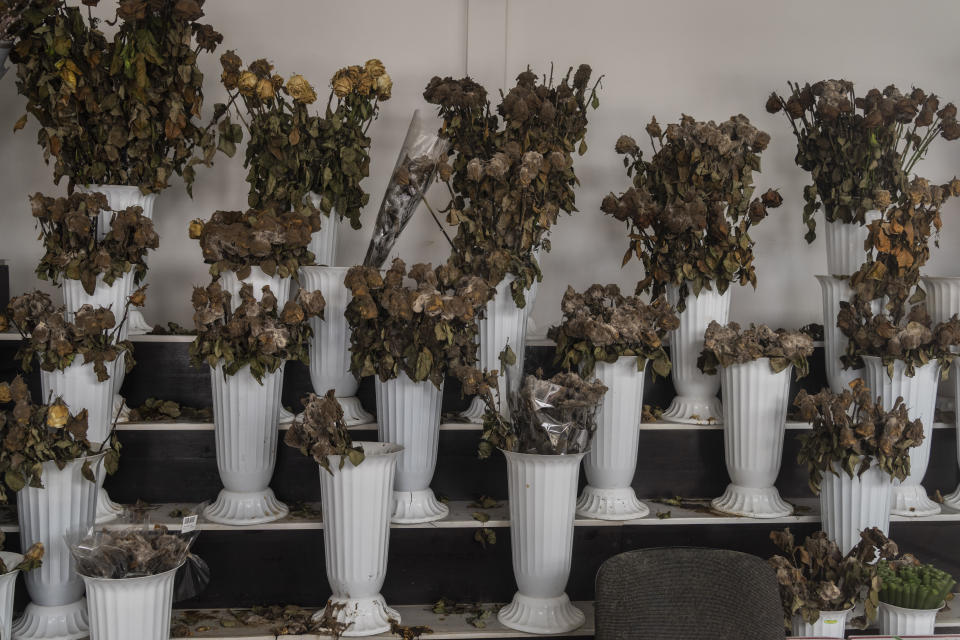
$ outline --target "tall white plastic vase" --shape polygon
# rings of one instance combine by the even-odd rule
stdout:
[[[339,228],[342,221],[335,209],[328,215],[322,215],[321,229],[312,233],[308,249],[315,257],[314,261],[315,265],[331,267],[336,266],[338,235]],[[315,192],[308,195],[315,206],[320,207],[320,198]]]
[[[113,579],[82,576],[86,588],[90,633],[90,640],[169,640],[174,587],[177,568],[159,574],[141,577]]]
[[[277,499],[269,485],[275,466],[278,435],[278,422],[284,367],[264,375],[261,384],[251,375],[249,364],[231,376],[224,376],[222,364],[218,364],[211,372],[215,437],[218,470],[224,486],[214,503],[205,508],[205,517],[213,522],[235,525],[260,524],[277,520],[288,515],[288,507]]]
[[[123,367],[122,357],[105,364],[110,378],[102,382],[97,379],[93,363],[84,364],[82,356],[77,355],[72,363],[65,370],[41,371],[41,387],[44,401],[49,398],[62,398],[70,411],[75,414],[84,409],[88,411],[88,439],[97,445],[106,444],[111,434],[114,415],[114,392],[118,373]],[[96,515],[96,522],[105,522],[116,518],[123,510],[122,506],[112,501],[103,486],[106,475],[106,469],[101,464],[97,476],[98,493]]]
[[[439,389],[429,380],[415,382],[402,370],[396,378],[383,382],[376,376],[375,385],[379,439],[383,442],[392,442],[404,448],[397,463],[394,487],[394,505],[391,522],[402,524],[424,523],[442,519],[448,515],[449,508],[437,500],[430,486],[436,466],[443,385]]]
[[[852,299],[853,293],[846,279],[841,279],[828,275],[819,275],[815,277],[821,285],[823,309],[824,343],[825,366],[827,380],[832,392],[839,393],[849,389],[849,383],[863,376],[863,369],[844,369],[840,358],[847,352],[848,339],[837,326],[837,317],[840,312],[840,302],[848,302]]]
[[[769,358],[762,358],[752,361],[719,368],[723,401],[723,424],[726,467],[731,480],[722,496],[712,501],[712,506],[719,511],[754,518],[777,518],[792,514],[793,508],[781,498],[774,484],[779,473],[781,462],[792,365],[776,373],[772,371]]]
[[[508,393],[515,393],[519,390],[522,376],[508,377],[498,357],[508,344],[516,356],[515,370],[522,373],[525,353],[527,321],[535,300],[536,287],[525,292],[525,307],[519,308],[513,298],[510,287],[516,277],[508,276],[497,285],[495,295],[487,304],[484,315],[478,321],[479,346],[478,350],[479,368],[486,370],[499,370],[499,384],[502,414],[509,415]],[[461,414],[463,418],[476,423],[482,422],[486,406],[480,397],[475,397],[468,409]]]
[[[94,525],[97,493],[96,485],[83,477],[82,468],[87,460],[95,469],[102,464],[103,454],[69,461],[61,471],[53,461],[43,463],[42,476],[43,488],[27,487],[18,492],[17,505],[21,547],[26,549],[38,542],[43,543],[45,551],[41,567],[25,573],[26,586],[31,600],[22,617],[14,624],[12,636],[16,639],[72,640],[88,637],[87,611],[82,578],[75,572],[75,563],[64,539],[67,532],[85,530]]]
[[[566,633],[582,626],[585,620],[583,612],[574,606],[565,592],[571,564],[577,484],[580,462],[585,454],[549,455],[528,454],[503,451],[507,462],[512,562],[518,590],[510,603],[499,611],[498,618],[501,623],[514,630],[539,634],[557,634]]]
[[[12,640],[12,621],[16,583],[20,571],[13,568],[23,561],[24,557],[22,554],[6,551],[0,551],[0,557],[7,569],[7,573],[0,575],[0,640]]]
[[[673,383],[677,394],[662,415],[663,420],[691,424],[718,424],[722,419],[721,403],[717,396],[720,386],[719,377],[704,374],[697,368],[697,360],[704,346],[704,333],[712,320],[724,326],[729,321],[730,291],[718,294],[714,283],[711,290],[703,289],[698,296],[690,293],[685,297],[686,308],[679,316],[680,323],[678,328],[670,332],[670,341]],[[667,285],[667,300],[675,309],[679,303],[679,286]]]
[[[847,554],[860,540],[860,533],[865,529],[875,527],[888,535],[893,487],[893,478],[874,464],[861,475],[855,471],[852,478],[834,461],[831,471],[824,473],[819,498],[823,532],[839,546],[841,552]]]
[[[596,417],[597,428],[584,461],[587,482],[577,502],[576,514],[582,517],[606,520],[625,520],[643,517],[649,513],[649,508],[638,499],[631,484],[636,469],[642,412],[644,382],[646,366],[638,371],[636,356],[621,356],[614,363],[596,362],[594,374],[609,390],[604,395]]]
[[[324,550],[327,578],[332,590],[328,603],[338,623],[347,625],[344,636],[366,636],[389,632],[391,619],[400,622],[400,614],[388,606],[380,592],[386,575],[389,545],[389,530],[395,469],[403,447],[390,443],[355,442],[363,448],[365,458],[357,467],[345,460],[341,468],[340,456],[329,456],[330,471],[319,468],[324,527]],[[318,611],[313,618],[322,619],[325,611]]]
[[[849,276],[857,272],[862,264],[867,260],[865,245],[868,237],[868,226],[854,223],[839,222],[826,222],[824,227],[827,263],[827,270],[830,275],[839,276]],[[865,212],[865,222],[868,224],[880,218],[882,214],[876,210]]]
[[[98,219],[98,236],[101,240],[109,231],[112,217],[114,211],[121,211],[133,206],[138,206],[142,208],[142,212],[145,217],[152,220],[157,193],[143,194],[138,187],[122,185],[90,185],[76,187],[79,192],[100,192],[106,196],[108,205],[111,210],[101,212]],[[131,335],[144,334],[150,332],[152,328],[144,319],[140,310],[132,307],[128,315],[127,329]],[[133,292],[133,283],[130,279],[126,296]]]
[[[939,362],[934,360],[916,368],[913,376],[907,376],[905,362],[898,360],[894,361],[891,376],[879,356],[864,356],[865,370],[864,380],[874,396],[880,397],[884,410],[890,410],[898,397],[902,397],[910,420],[920,419],[923,425],[924,440],[919,446],[910,448],[910,473],[904,481],[894,480],[891,514],[909,517],[918,517],[938,514],[941,510],[940,505],[929,498],[921,483],[928,467],[932,440],[937,388],[941,371]]]
[[[926,296],[925,303],[934,325],[948,321],[951,317],[960,313],[960,277],[933,277],[923,276],[921,280]],[[938,407],[945,411],[955,411],[956,405],[954,398],[955,375],[951,366],[947,372],[947,377],[940,382],[937,401]],[[957,446],[960,447],[960,439]]]
[[[952,386],[956,407],[960,407],[960,359],[955,359],[951,365],[952,381]],[[954,509],[960,510],[960,484],[956,489],[948,495],[944,497],[944,504]],[[960,434],[960,411],[955,411],[955,416],[954,420],[956,433]],[[960,436],[957,437],[958,460],[960,460]]]
[[[267,274],[258,266],[252,266],[247,277],[240,279],[235,271],[225,271],[220,274],[220,283],[223,290],[231,294],[231,306],[235,309],[241,304],[240,291],[244,284],[249,284],[253,287],[252,294],[256,300],[262,299],[262,290],[264,286],[269,286],[270,290],[277,299],[278,307],[281,308],[289,298],[291,282],[291,277],[282,277],[278,274],[271,276]]]
[[[351,329],[344,314],[352,296],[344,283],[349,267],[309,266],[300,268],[301,284],[306,290],[320,290],[326,302],[323,319],[313,317],[309,320],[313,333],[310,343],[310,362],[309,367],[311,382],[315,393],[321,396],[332,388],[344,412],[344,420],[348,426],[371,423],[374,419],[362,406],[356,394],[360,384],[350,371],[350,347]]]

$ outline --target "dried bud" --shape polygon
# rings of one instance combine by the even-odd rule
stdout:
[[[258,83],[258,79],[255,74],[250,71],[243,71],[240,75],[238,83],[238,87],[242,95],[249,97],[255,95]]]
[[[295,101],[304,104],[311,104],[316,101],[317,97],[313,88],[302,75],[294,74],[287,82],[287,91]]]

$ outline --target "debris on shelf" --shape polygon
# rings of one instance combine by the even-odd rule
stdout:
[[[502,506],[502,503],[486,495],[481,495],[478,499],[468,504],[470,508],[489,509],[498,508]]]
[[[289,517],[296,519],[304,519],[313,520],[320,519],[322,515],[322,511],[318,508],[315,508],[313,504],[305,502],[299,501],[295,502],[289,503]]]
[[[173,321],[167,323],[166,327],[158,324],[154,326],[152,330],[147,335],[195,335],[196,333],[195,329],[189,329]]]
[[[204,422],[209,422],[213,421],[212,407],[195,408],[183,405],[173,401],[154,398],[148,398],[143,405],[131,409],[129,415],[129,422],[189,421]]]
[[[391,628],[391,632],[404,640],[415,640],[424,634],[432,634],[433,630],[427,626],[403,626],[393,619],[390,619]]]
[[[711,499],[695,498],[684,498],[679,496],[675,496],[671,498],[665,498],[653,499],[652,502],[685,509],[699,513],[724,517],[731,517],[731,514],[725,513],[711,508]]]
[[[485,525],[490,519],[490,515],[484,512],[474,512],[472,515],[473,519],[481,523],[481,527],[476,530],[474,534],[474,540],[480,544],[485,549],[488,544],[496,544],[496,532],[492,529],[487,528]]]
[[[657,422],[662,417],[663,409],[654,405],[644,404],[642,410],[642,414],[641,423]]]
[[[488,608],[478,603],[458,603],[453,600],[446,598],[442,598],[434,604],[432,611],[439,616],[456,615],[465,615],[467,623],[479,629],[485,628],[488,620],[501,609],[503,605],[497,604],[492,605]]]

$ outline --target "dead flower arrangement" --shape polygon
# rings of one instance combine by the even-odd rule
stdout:
[[[248,170],[249,206],[255,209],[270,209],[277,213],[295,211],[308,218],[314,231],[321,229],[323,214],[328,217],[334,212],[358,229],[361,210],[370,198],[360,184],[369,174],[371,141],[366,132],[378,114],[380,103],[391,98],[392,81],[380,60],[370,59],[363,66],[355,65],[338,70],[330,82],[331,88],[326,107],[322,114],[311,113],[309,106],[317,101],[316,91],[302,75],[294,74],[285,80],[266,59],[258,59],[244,69],[242,60],[231,50],[221,56],[222,71],[221,79],[230,96],[230,104],[218,106],[226,112],[231,104],[248,134],[244,165]],[[232,123],[228,112],[223,126],[237,133],[230,147],[241,138],[241,126]],[[243,103],[243,112],[236,104]]]
[[[890,411],[886,412],[859,378],[840,395],[825,389],[813,396],[801,389],[794,401],[802,420],[812,423],[812,430],[799,436],[801,444],[797,462],[807,465],[810,474],[809,485],[815,495],[819,495],[822,478],[825,473],[845,473],[851,478],[862,475],[874,464],[892,478],[904,480],[910,472],[909,449],[920,445],[924,437],[921,420],[911,420],[900,397]]]
[[[770,369],[777,374],[793,364],[798,380],[809,373],[809,364],[807,359],[813,355],[814,349],[813,339],[803,332],[780,329],[775,331],[764,325],[751,325],[745,330],[735,321],[723,326],[713,320],[706,329],[704,339],[704,348],[699,357],[697,364],[702,372],[713,375],[717,373],[719,367],[724,367],[751,362],[764,358],[769,359]]]
[[[280,308],[275,295],[265,286],[259,301],[254,297],[252,284],[244,283],[239,293],[241,303],[234,309],[231,294],[223,290],[217,281],[205,287],[195,287],[192,298],[197,336],[190,345],[190,363],[199,368],[205,364],[213,368],[221,365],[225,376],[234,375],[249,364],[251,374],[260,384],[265,374],[277,371],[287,360],[299,360],[305,364],[309,363],[308,341],[312,334],[308,320],[313,317],[322,318],[325,302],[320,292],[301,289],[294,300],[289,300]]]
[[[493,288],[509,275],[516,276],[511,285],[512,296],[520,308],[526,304],[524,292],[543,277],[534,253],[539,249],[550,251],[549,229],[557,223],[559,212],[575,213],[575,186],[579,183],[573,167],[573,153],[586,153],[587,110],[599,107],[597,91],[600,79],[590,85],[591,67],[582,64],[555,83],[553,76],[540,78],[529,69],[518,75],[517,84],[506,93],[494,111],[484,88],[471,79],[432,78],[423,95],[428,103],[436,105],[443,122],[439,135],[450,142],[452,165],[440,164],[438,178],[448,186],[451,200],[444,210],[447,223],[457,226],[452,244],[451,265],[465,273],[482,277]]]
[[[15,45],[10,58],[17,67],[17,89],[27,100],[27,111],[39,124],[38,139],[46,161],[54,160],[54,181],[67,176],[71,192],[74,185],[109,184],[137,186],[145,193],[162,191],[174,174],[182,176],[190,193],[197,164],[210,164],[217,149],[217,134],[212,123],[200,123],[203,100],[203,77],[197,61],[201,51],[212,52],[222,40],[222,35],[201,22],[204,0],[179,0],[175,2],[120,0],[116,12],[117,30],[109,40],[90,10],[100,0],[83,0],[83,6],[68,5],[65,0],[30,0],[14,30]],[[28,117],[24,114],[15,128],[24,127]]]
[[[465,275],[450,265],[415,264],[408,271],[403,260],[396,259],[385,273],[370,267],[355,266],[348,271],[345,281],[353,296],[345,312],[351,328],[351,370],[356,378],[375,374],[383,382],[396,378],[402,371],[414,382],[428,380],[439,388],[448,372],[461,377],[474,368],[477,361],[478,314],[490,296],[490,286],[477,275]]]
[[[806,239],[811,243],[816,237],[815,213],[822,208],[827,221],[864,225],[866,211],[885,210],[891,201],[897,201],[906,189],[912,172],[936,139],[955,140],[960,137],[960,123],[956,121],[957,109],[951,102],[941,107],[937,96],[916,88],[906,95],[891,84],[883,90],[872,88],[862,97],[857,98],[852,81],[830,79],[810,84],[788,83],[791,92],[785,97],[773,92],[767,100],[766,109],[769,113],[783,112],[790,123],[797,142],[796,164],[809,173],[812,181],[804,189],[803,221],[808,228]]]
[[[207,222],[196,218],[191,222],[189,228],[190,237],[199,241],[204,260],[210,265],[210,274],[216,278],[225,271],[234,271],[241,280],[248,277],[253,267],[258,267],[269,276],[291,277],[297,280],[300,267],[314,264],[314,256],[308,249],[311,236],[311,225],[303,216],[291,211],[278,212],[268,209],[264,210],[232,211],[216,211]]]
[[[145,260],[147,251],[159,247],[159,238],[150,219],[143,215],[141,207],[135,206],[113,213],[110,228],[101,240],[98,236],[98,220],[100,212],[108,209],[107,198],[101,193],[84,193],[76,192],[69,196],[55,198],[36,193],[30,199],[33,216],[36,220],[45,251],[36,270],[37,277],[58,284],[62,279],[79,280],[87,294],[93,295],[99,276],[107,286],[133,270],[133,282],[138,285],[146,275],[147,267]]]
[[[654,117],[646,127],[654,153],[649,161],[644,160],[640,147],[631,136],[622,135],[614,146],[617,153],[623,154],[628,177],[632,177],[633,186],[618,196],[611,193],[602,202],[601,211],[629,225],[629,247],[623,259],[624,266],[634,255],[643,263],[645,277],[637,286],[637,293],[648,291],[655,297],[664,293],[668,285],[679,286],[678,312],[685,309],[685,299],[690,292],[697,296],[704,287],[724,293],[732,283],[756,285],[751,228],[766,218],[769,209],[779,207],[783,199],[773,188],[755,199],[753,171],[760,171],[760,154],[768,147],[770,136],[754,127],[744,115],[737,115],[720,124],[698,121],[684,114],[679,123],[669,124],[664,130]]]
[[[771,531],[770,538],[783,555],[775,555],[768,560],[770,566],[776,571],[784,614],[784,623],[787,630],[792,632],[794,618],[798,617],[811,624],[817,621],[822,611],[845,611],[862,602],[865,614],[850,621],[848,625],[855,628],[863,628],[877,617],[881,580],[878,574],[877,558],[890,559],[899,553],[898,546],[877,528],[870,528],[861,532],[861,541],[845,556],[836,544],[822,531],[814,532],[799,545],[788,528],[782,531]]]
[[[323,468],[332,473],[329,456],[340,456],[339,468],[343,468],[347,461],[357,467],[364,459],[364,453],[361,445],[354,446],[350,435],[343,418],[343,411],[335,397],[334,391],[330,390],[323,396],[309,394],[305,400],[302,416],[295,420],[285,435],[284,442],[306,456],[311,457]]]
[[[110,379],[105,363],[111,363],[124,354],[123,362],[127,373],[134,367],[133,346],[129,340],[119,341],[119,332],[131,304],[142,308],[145,301],[145,287],[141,287],[129,297],[118,323],[116,312],[108,308],[95,308],[88,304],[80,307],[71,321],[66,319],[64,306],[55,306],[48,294],[38,291],[31,292],[12,298],[0,323],[5,331],[11,325],[21,334],[23,341],[17,354],[22,370],[30,372],[35,358],[43,371],[62,371],[71,366],[78,357],[85,364],[92,363],[99,382]]]
[[[644,371],[648,360],[652,363],[654,376],[668,377],[672,365],[662,340],[667,332],[678,328],[680,321],[663,296],[646,305],[639,297],[622,295],[618,286],[594,284],[581,294],[568,286],[561,303],[563,315],[561,324],[551,327],[546,335],[556,343],[556,362],[566,369],[577,367],[581,375],[592,376],[596,362],[612,363],[624,356],[636,356],[638,371]]]

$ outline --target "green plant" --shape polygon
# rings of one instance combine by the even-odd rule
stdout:
[[[352,66],[339,70],[331,80],[331,89],[324,115],[311,114],[307,108],[317,100],[316,92],[302,75],[292,75],[287,81],[273,72],[273,65],[264,59],[256,60],[245,70],[242,61],[232,50],[221,56],[222,81],[230,96],[230,106],[242,101],[246,114],[235,108],[249,135],[244,165],[248,170],[249,206],[255,209],[271,209],[278,213],[295,210],[309,219],[313,230],[320,230],[322,223],[321,212],[328,216],[333,212],[350,220],[352,228],[359,228],[361,209],[370,199],[359,184],[369,173],[371,139],[365,133],[378,114],[380,102],[391,98],[392,81],[380,60],[370,59],[363,67]],[[223,126],[237,133],[235,142],[239,142],[239,125],[231,124],[229,112]],[[229,105],[219,105],[226,112]]]
[[[823,531],[816,532],[805,539],[802,545],[798,545],[788,527],[782,531],[772,531],[769,538],[784,555],[775,555],[768,560],[777,574],[786,630],[792,631],[794,617],[798,616],[809,623],[816,623],[821,611],[839,611],[851,609],[859,602],[864,603],[865,615],[848,623],[851,627],[862,628],[876,617],[881,582],[875,562],[878,555],[882,558],[894,558],[898,552],[897,545],[875,527],[861,531],[861,541],[845,556],[835,542],[829,539]]]
[[[64,0],[30,0],[15,31],[16,43],[10,58],[17,66],[17,89],[27,100],[27,110],[41,126],[37,136],[47,162],[53,157],[55,183],[66,175],[71,192],[74,185],[111,184],[137,186],[145,193],[163,190],[174,173],[182,176],[190,193],[197,163],[210,164],[218,146],[212,122],[205,126],[198,122],[203,104],[203,77],[198,65],[199,51],[213,51],[223,38],[212,27],[197,22],[203,15],[203,0],[179,0],[175,2],[120,0],[116,14],[119,25],[111,41],[99,30],[100,21],[88,10],[100,0],[83,0],[85,7],[69,6]],[[26,124],[26,115],[17,124],[18,129]]]
[[[21,334],[23,341],[17,353],[22,369],[27,372],[31,371],[35,356],[43,371],[62,371],[71,366],[77,357],[82,357],[84,364],[92,363],[99,382],[110,379],[105,363],[116,361],[123,353],[125,369],[128,373],[134,365],[133,346],[129,340],[118,341],[119,333],[130,305],[143,306],[145,299],[143,286],[129,297],[119,323],[113,310],[106,308],[95,308],[88,304],[80,306],[71,322],[66,320],[64,306],[56,307],[48,295],[38,290],[12,298],[7,308],[1,325],[4,329],[10,323]]]
[[[459,79],[433,77],[423,94],[428,103],[436,105],[443,123],[439,133],[452,144],[447,154],[453,158],[453,165],[441,164],[438,174],[448,188],[452,199],[445,209],[447,222],[457,227],[449,263],[465,273],[482,277],[493,288],[509,274],[516,276],[510,287],[514,299],[519,307],[526,305],[524,292],[543,277],[534,253],[539,249],[550,251],[549,229],[556,224],[559,212],[576,212],[574,187],[579,183],[573,168],[573,152],[586,153],[587,109],[599,106],[597,90],[600,80],[589,86],[592,71],[588,65],[581,65],[574,74],[572,67],[557,85],[552,76],[541,80],[529,69],[518,75],[516,86],[510,89],[494,113],[484,88],[469,78]]]
[[[908,609],[928,610],[940,608],[943,602],[953,598],[952,588],[956,583],[951,575],[929,564],[921,564],[913,555],[906,555],[894,561],[882,560],[878,563],[878,574],[881,580],[881,589],[879,595],[880,602]]]
[[[705,332],[703,350],[698,358],[697,364],[702,372],[713,375],[717,373],[718,367],[724,367],[751,362],[762,358],[768,358],[771,370],[776,374],[793,364],[798,380],[809,373],[809,364],[807,360],[814,352],[813,340],[805,333],[781,329],[774,331],[765,325],[752,325],[743,331],[738,323],[732,322],[724,326],[712,320]]]
[[[323,318],[325,302],[321,292],[300,289],[295,300],[289,300],[279,309],[277,299],[268,286],[264,286],[259,302],[254,296],[252,284],[244,283],[239,292],[240,304],[235,307],[230,293],[223,290],[217,281],[205,287],[194,287],[192,299],[197,336],[191,344],[189,352],[191,364],[199,368],[205,364],[213,368],[222,366],[224,376],[232,376],[249,364],[251,374],[261,385],[264,375],[275,372],[289,359],[309,364],[308,343],[312,333],[308,320],[313,317]]]
[[[384,382],[405,373],[413,382],[428,380],[439,388],[448,372],[460,376],[477,362],[477,315],[490,297],[490,288],[480,277],[461,274],[456,268],[445,265],[435,269],[429,264],[415,264],[408,272],[402,260],[396,259],[384,274],[375,268],[356,266],[348,271],[344,282],[353,295],[345,314],[351,328],[351,370],[356,378],[376,374]],[[404,279],[412,280],[413,288],[404,285]]]
[[[786,99],[775,92],[767,99],[766,108],[769,113],[784,112],[797,140],[796,164],[811,174],[812,183],[804,188],[803,222],[809,227],[805,238],[811,243],[816,237],[815,213],[822,207],[828,222],[866,224],[865,212],[875,209],[883,210],[905,190],[912,171],[937,137],[955,141],[960,135],[960,125],[956,120],[957,109],[951,102],[940,109],[938,97],[915,88],[906,96],[891,84],[883,90],[870,89],[864,97],[856,97],[853,83],[845,80],[825,80],[812,84],[788,83],[791,92]]]
[[[754,192],[753,172],[760,170],[760,153],[769,145],[770,135],[753,127],[745,116],[739,114],[718,125],[713,122],[699,122],[684,114],[679,123],[662,128],[654,117],[646,128],[654,153],[650,161],[644,161],[642,152],[634,139],[625,135],[618,139],[614,150],[623,155],[628,177],[632,177],[633,186],[618,197],[612,193],[603,199],[601,210],[628,225],[630,242],[623,260],[624,265],[635,255],[644,265],[645,277],[637,286],[637,293],[648,291],[655,297],[663,294],[669,285],[679,286],[678,312],[685,310],[685,299],[690,292],[697,296],[704,287],[723,294],[732,283],[756,285],[751,227],[766,218],[769,209],[779,207],[783,198],[772,188],[759,197],[751,199]]]
[[[204,259],[210,265],[210,274],[215,277],[226,271],[235,271],[241,279],[247,277],[254,266],[261,268],[267,275],[298,278],[299,267],[314,264],[314,256],[308,249],[311,236],[311,227],[308,221],[297,213],[247,210],[247,212],[233,211],[216,211],[207,222],[197,219],[191,222],[189,228],[190,238],[199,240]]]
[[[624,356],[636,356],[638,371],[643,371],[649,359],[652,363],[653,374],[665,377],[670,374],[671,362],[662,342],[666,332],[678,328],[679,320],[662,296],[647,306],[637,297],[622,296],[618,286],[594,284],[581,294],[568,286],[561,303],[563,315],[562,323],[548,329],[548,337],[557,343],[555,362],[568,369],[578,365],[581,376],[592,376],[596,361],[611,363]]]
[[[361,445],[354,446],[343,418],[343,410],[336,399],[334,390],[330,389],[324,397],[309,394],[305,400],[302,418],[295,420],[285,435],[284,442],[306,456],[311,457],[324,469],[332,474],[329,456],[340,456],[339,469],[343,468],[347,461],[356,466],[364,461],[364,453]]]
[[[33,215],[37,222],[45,251],[36,270],[37,277],[58,284],[61,279],[79,280],[87,294],[93,295],[99,275],[105,284],[112,285],[116,280],[132,270],[135,284],[139,284],[146,274],[147,268],[145,258],[148,250],[157,248],[160,240],[151,220],[143,216],[141,207],[135,206],[112,213],[110,229],[101,240],[98,236],[98,219],[101,212],[108,209],[107,198],[101,193],[84,193],[76,192],[68,197],[50,198],[37,193],[30,198]]]
[[[49,404],[36,405],[31,402],[29,389],[22,377],[17,376],[12,383],[0,382],[0,405],[4,405],[4,409],[0,414],[0,433],[3,445],[0,449],[0,502],[8,502],[7,490],[15,493],[27,486],[42,488],[43,463],[52,461],[62,470],[69,461],[95,455],[99,453],[87,439],[87,413],[85,409],[73,416],[60,398],[52,399]],[[92,483],[96,482],[91,462],[88,458],[82,465],[83,476]]]
[[[878,398],[876,403],[861,378],[841,394],[835,394],[826,389],[813,396],[801,389],[794,401],[802,420],[812,423],[810,432],[799,435],[801,444],[797,462],[806,465],[810,474],[809,485],[814,494],[819,495],[823,473],[845,473],[851,478],[862,475],[874,464],[892,478],[904,480],[910,472],[909,449],[920,445],[924,439],[923,426],[919,420],[910,420],[902,398],[898,398],[890,411],[884,411]]]

